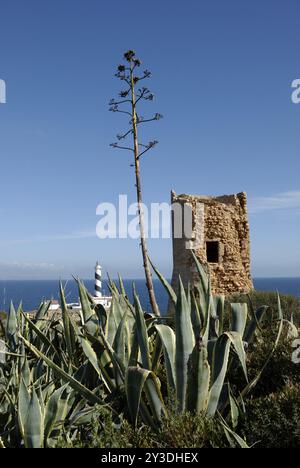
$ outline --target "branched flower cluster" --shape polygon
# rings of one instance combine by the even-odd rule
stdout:
[[[145,86],[135,89],[135,85],[139,82],[150,77],[152,73],[147,69],[143,70],[142,74],[136,74],[135,69],[141,67],[141,61],[137,58],[135,52],[132,50],[128,50],[124,55],[124,59],[127,63],[126,65],[120,64],[115,75],[119,79],[127,83],[128,87],[120,91],[119,95],[119,99],[111,99],[109,103],[109,111],[116,113],[116,112],[125,114],[130,116],[129,124],[130,128],[126,131],[117,135],[118,142],[112,143],[110,146],[114,148],[123,149],[131,151],[134,151],[134,148],[119,145],[119,142],[126,139],[127,136],[132,136],[134,133],[133,127],[135,123],[136,126],[146,123],[160,120],[163,116],[159,113],[155,113],[153,117],[145,118],[137,113],[137,105],[141,100],[148,101],[154,101],[154,94]],[[139,147],[142,149],[137,156],[137,160],[144,154],[158,144],[158,140],[154,140],[147,143],[148,144],[139,143]],[[125,107],[126,103],[129,107],[129,109]]]

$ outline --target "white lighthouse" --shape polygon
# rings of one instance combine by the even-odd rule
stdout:
[[[100,263],[97,261],[95,269],[95,279],[94,294],[92,297],[93,303],[96,305],[100,305],[107,309],[111,308],[112,301],[112,297],[108,295],[103,294],[102,287],[102,269]],[[81,311],[82,307],[80,301],[77,303],[73,303],[67,304],[68,308],[69,308],[75,311]],[[51,302],[54,304],[55,300]]]
[[[102,296],[102,271],[101,266],[98,261],[97,261],[95,269],[95,297],[97,298],[101,298]]]
[[[110,308],[112,301],[112,297],[107,295],[103,294],[102,285],[102,269],[100,264],[98,260],[95,269],[95,288],[94,295],[93,299],[95,304],[100,304],[106,308]]]

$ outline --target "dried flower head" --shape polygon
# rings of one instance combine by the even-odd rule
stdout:
[[[128,50],[124,55],[124,59],[128,61],[129,62],[131,62],[135,56],[135,52],[132,50]]]

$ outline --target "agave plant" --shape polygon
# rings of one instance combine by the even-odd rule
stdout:
[[[248,382],[246,363],[246,349],[254,337],[256,329],[268,309],[267,305],[252,313],[251,320],[248,320],[248,308],[246,304],[230,304],[231,324],[229,331],[223,330],[225,307],[225,298],[221,296],[212,297],[209,280],[202,267],[194,255],[199,275],[199,282],[196,286],[196,291],[185,290],[181,281],[178,295],[171,287],[154,266],[153,268],[164,285],[174,306],[174,317],[146,319],[136,294],[134,292],[134,309],[130,307],[127,313],[120,317],[115,326],[114,341],[108,338],[104,331],[100,331],[100,340],[109,355],[109,365],[114,369],[114,374],[119,381],[124,383],[128,406],[132,420],[136,425],[139,414],[147,422],[155,425],[163,416],[167,416],[164,401],[161,394],[159,381],[156,371],[158,362],[162,359],[166,369],[169,395],[175,395],[178,412],[188,411],[202,413],[210,417],[234,404],[229,385],[226,379],[231,365],[240,365],[245,375],[245,385],[240,394],[245,396],[257,382]],[[129,315],[133,314],[135,322],[131,333],[125,330]],[[279,326],[278,340],[283,327]],[[131,351],[125,359],[126,349]],[[127,300],[122,293],[118,297]],[[118,294],[114,286],[113,293]]]
[[[75,324],[73,330],[78,331],[78,341],[75,337],[73,342],[70,333],[70,328],[71,317],[63,315],[62,320],[56,321],[45,318],[51,303],[43,303],[39,309],[33,321],[22,311],[21,305],[17,310],[11,305],[6,328],[6,349],[5,356],[0,365],[0,423],[1,443],[16,447],[23,446],[31,448],[54,446],[61,433],[64,422],[77,428],[79,421],[91,420],[90,411],[91,407],[87,402],[94,403],[103,403],[100,387],[97,395],[87,388],[88,385],[94,386],[94,374],[89,368],[89,364],[80,346],[80,333]],[[86,386],[81,384],[80,374],[84,375]]]

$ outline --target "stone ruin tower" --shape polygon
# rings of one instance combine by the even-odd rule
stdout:
[[[250,269],[250,238],[247,208],[247,197],[245,192],[234,195],[228,195],[216,197],[207,196],[177,195],[172,191],[172,204],[182,209],[173,209],[173,218],[172,222],[173,234],[173,270],[172,285],[176,291],[178,287],[178,276],[180,275],[185,287],[190,282],[192,286],[197,275],[190,249],[193,249],[206,270],[210,274],[213,294],[229,294],[240,292],[246,293],[252,290],[253,286]],[[185,231],[181,237],[176,234],[176,229],[183,223],[187,216],[189,218],[191,229],[190,235],[186,236]]]

